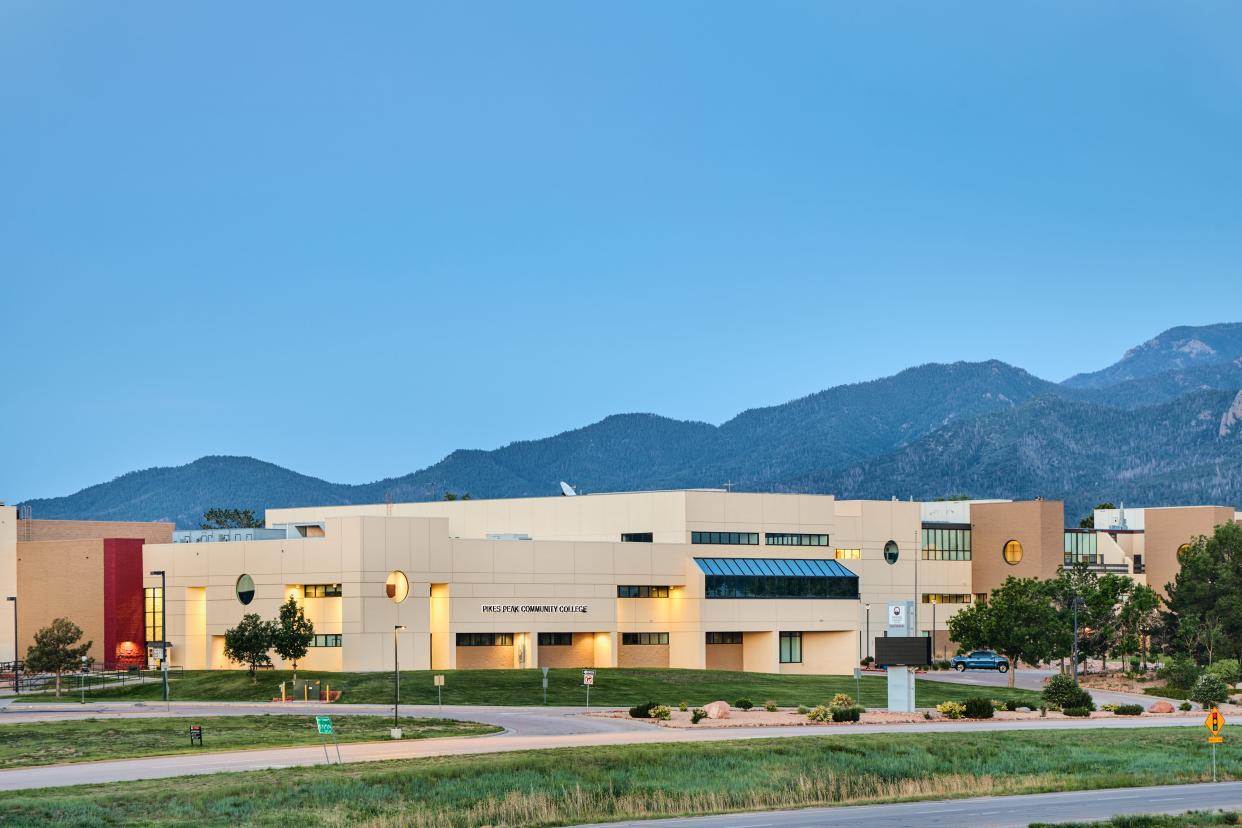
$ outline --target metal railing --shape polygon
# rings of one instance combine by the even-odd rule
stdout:
[[[61,673],[61,693],[90,693],[97,690],[148,684],[162,685],[162,672],[157,669],[136,668],[117,670],[94,670],[87,672],[74,671]],[[0,693],[42,693],[54,691],[57,676],[53,673],[43,673],[27,674],[23,668],[18,675],[18,687],[14,686],[14,674],[10,665],[0,664]],[[183,668],[179,666],[169,666],[170,677],[180,673]]]

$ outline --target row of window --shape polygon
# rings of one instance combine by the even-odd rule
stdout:
[[[628,585],[618,585],[617,590],[617,598],[669,598],[669,586]]]
[[[163,641],[164,631],[162,589],[158,587],[144,588],[145,620],[145,627],[146,641],[150,642]]]
[[[621,643],[628,646],[645,645],[669,645],[669,634],[666,632],[658,632],[652,633],[644,632],[636,633],[621,633]]]
[[[705,635],[705,643],[709,645],[735,645],[742,644],[742,632],[707,632]]]
[[[539,633],[537,639],[539,647],[552,646],[572,646],[572,640],[573,634],[569,632],[556,632],[554,633]]]
[[[1064,562],[1069,565],[1081,562],[1092,564],[1097,563],[1098,547],[1097,535],[1093,532],[1064,532]]]
[[[971,561],[971,530],[966,528],[922,528],[922,559],[928,560]]]
[[[759,545],[759,533],[737,532],[723,532],[691,531],[691,544]]]
[[[480,646],[513,646],[513,633],[457,633],[456,638],[457,647]]]
[[[315,634],[309,646],[314,647],[336,647],[338,648],[342,646],[342,634]]]
[[[788,533],[780,532],[778,533],[765,533],[765,545],[794,546],[821,546],[825,547],[829,545],[829,534]]]
[[[742,576],[727,575],[706,575],[705,580],[705,592],[708,599],[855,599],[859,597],[857,577]]]
[[[306,598],[341,597],[341,585],[339,584],[308,584],[303,586],[303,594],[305,599]]]
[[[621,536],[621,542],[628,542],[653,543],[653,532],[637,532],[635,533],[623,533]]]
[[[857,560],[861,559],[861,549],[843,549],[839,548],[835,550],[834,558],[838,560]]]
[[[967,604],[972,602],[972,594],[966,594],[924,593],[921,597],[921,602],[925,604],[933,603],[942,604]]]

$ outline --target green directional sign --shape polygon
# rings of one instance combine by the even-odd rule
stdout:
[[[334,733],[332,722],[329,716],[316,716],[316,722],[318,729],[318,733],[322,735],[333,735]]]

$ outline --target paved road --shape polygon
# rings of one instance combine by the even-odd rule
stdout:
[[[491,736],[350,744],[339,746],[343,761],[355,762],[586,746],[713,741],[804,736],[844,738],[861,733],[903,733],[1095,728],[1141,728],[1202,725],[1198,717],[1034,720],[1016,721],[992,720],[954,723],[939,721],[902,725],[855,725],[837,728],[817,726],[766,728],[742,727],[693,730],[664,728],[630,720],[579,716],[582,708],[444,706],[445,717],[492,723],[505,728],[505,732]],[[0,770],[0,790],[35,788],[319,764],[325,761],[321,745],[300,747],[192,754]],[[172,705],[172,716],[268,713],[352,715],[391,715],[391,707],[302,705],[185,703]],[[66,711],[63,705],[15,711],[16,704],[0,713],[0,722],[32,721],[92,715],[98,717],[167,716],[162,706],[100,703]],[[402,716],[438,716],[438,706],[401,706]]]
[[[1007,686],[1008,675],[994,671],[972,670],[959,673],[955,671],[933,673],[934,677],[927,679],[940,682],[976,686],[989,686],[1000,687]],[[1163,698],[1149,695],[1087,688],[1097,705],[1139,703],[1145,707]],[[1015,672],[1015,683],[1017,688],[1041,692],[1044,680],[1058,671],[1021,668]],[[1176,706],[1181,701],[1174,699],[1162,699],[1171,702]]]
[[[1048,823],[1104,820],[1118,815],[1164,813],[1174,814],[1192,810],[1242,809],[1242,782],[1232,782],[1086,791],[1001,797],[991,797],[866,806],[854,806],[659,820],[616,822],[579,828],[815,828],[834,825],[879,828],[949,828],[1027,826],[1033,821]]]

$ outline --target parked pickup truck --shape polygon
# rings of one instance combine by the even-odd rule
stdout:
[[[968,654],[956,656],[951,660],[952,667],[960,672],[970,669],[996,670],[1002,673],[1008,672],[1010,666],[1008,660],[1004,657],[991,650],[977,650]]]

